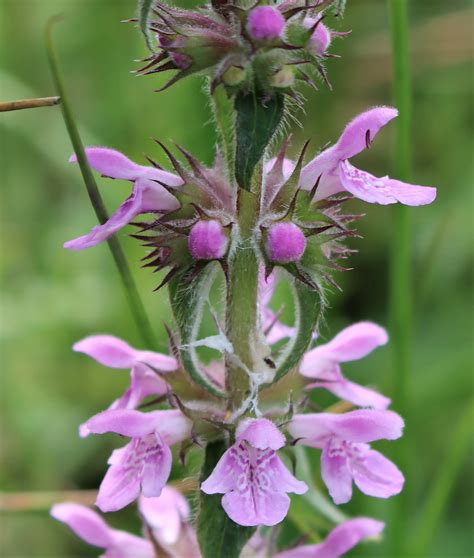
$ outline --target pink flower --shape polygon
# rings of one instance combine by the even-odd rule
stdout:
[[[62,503],[54,505],[51,511],[51,516],[65,524],[79,537],[90,545],[105,549],[107,551],[101,556],[104,558],[154,558],[155,555],[152,543],[149,541],[120,530],[113,529],[95,512],[84,506],[73,503]]]
[[[306,244],[306,239],[303,233],[299,227],[293,223],[289,222],[282,222],[271,226],[268,233],[267,244],[267,253],[270,261],[281,263],[288,263],[300,260],[305,250]]]
[[[235,522],[243,526],[274,525],[282,521],[288,512],[290,501],[287,492],[302,494],[308,490],[307,484],[296,479],[287,469],[275,452],[285,445],[285,437],[271,421],[263,419],[245,419],[240,423],[236,433],[236,443],[225,452],[207,480],[202,483],[201,490],[208,494],[223,493],[222,506],[230,518]]]
[[[188,244],[190,252],[194,259],[199,260],[212,260],[222,258],[225,254],[227,247],[228,241],[222,226],[218,221],[214,220],[205,221],[203,220],[195,224],[191,230],[188,239]]]
[[[96,335],[85,338],[74,345],[72,350],[86,354],[104,366],[120,369],[131,369],[131,381],[130,386],[123,395],[112,403],[109,409],[133,409],[139,406],[146,397],[153,395],[157,397],[165,394],[168,388],[166,382],[152,369],[148,365],[165,374],[178,368],[178,364],[175,358],[155,352],[137,350],[116,337],[108,335]],[[87,427],[83,423],[80,427],[80,434],[83,438],[89,434]]]
[[[368,443],[380,439],[394,440],[401,436],[404,423],[400,416],[391,411],[375,410],[358,410],[340,415],[326,413],[299,415],[295,415],[288,426],[288,431],[298,442],[308,446],[322,449],[321,462],[321,475],[335,503],[340,504],[346,503],[352,498],[352,480],[362,492],[370,496],[385,498],[398,494],[403,489],[404,477],[394,464],[377,451],[371,449]]]
[[[377,107],[361,114],[348,124],[337,143],[333,146],[323,151],[304,167],[301,174],[300,184],[302,188],[311,190],[319,178],[319,183],[314,200],[317,201],[343,191],[348,191],[356,197],[370,203],[376,203],[384,205],[399,202],[406,205],[417,206],[431,203],[436,198],[436,188],[419,186],[406,183],[386,177],[379,178],[358,169],[351,165],[348,160],[368,147],[380,129],[398,115],[398,111],[390,107]]]
[[[115,511],[124,507],[136,499],[140,493],[147,497],[158,497],[168,479],[171,470],[172,460],[170,446],[189,438],[192,424],[177,410],[154,411],[149,413],[143,413],[135,410],[117,409],[102,412],[88,420],[85,427],[93,434],[112,432],[132,438],[128,444],[112,453],[108,462],[110,466],[100,486],[96,504],[103,512]]]
[[[334,528],[324,541],[318,544],[300,546],[276,554],[275,558],[338,558],[346,553],[364,539],[380,535],[384,528],[384,523],[376,520],[364,517],[360,517],[354,519],[348,520]]]
[[[382,327],[370,322],[360,322],[344,329],[332,340],[309,351],[304,356],[299,371],[304,377],[313,378],[317,381],[308,385],[308,389],[313,388],[324,388],[340,398],[362,407],[371,407],[377,409],[386,409],[390,404],[390,400],[377,392],[349,381],[342,375],[340,363],[357,360],[369,354],[378,346],[385,345],[388,341],[388,335]]]
[[[120,206],[106,223],[94,227],[89,234],[64,243],[65,249],[80,250],[94,246],[106,240],[133,220],[138,214],[153,212],[165,213],[177,209],[179,204],[175,197],[166,190],[160,183],[164,184],[170,187],[176,187],[182,184],[182,179],[171,173],[152,167],[142,166],[134,163],[118,151],[107,148],[95,147],[86,149],[86,155],[90,166],[104,176],[112,178],[131,181],[134,185],[132,193]],[[77,162],[76,154],[70,158],[70,162]]]
[[[268,6],[258,6],[250,11],[247,25],[247,29],[251,37],[258,40],[269,40],[282,38],[285,26],[285,19],[276,7]]]
[[[201,558],[195,533],[190,524],[190,507],[185,497],[177,490],[169,486],[165,486],[160,496],[153,498],[140,497],[138,504],[140,514],[153,532],[153,536],[169,555],[178,558],[184,557],[189,558]]]

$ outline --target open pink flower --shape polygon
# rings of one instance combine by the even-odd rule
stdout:
[[[106,240],[133,220],[138,214],[153,212],[165,213],[177,209],[179,204],[175,197],[166,190],[160,183],[164,184],[170,187],[176,187],[182,184],[181,178],[169,172],[153,167],[142,166],[134,163],[121,153],[112,149],[100,147],[86,148],[86,154],[89,165],[104,176],[115,179],[128,180],[133,182],[134,186],[130,197],[125,200],[106,223],[93,227],[90,233],[65,243],[64,248],[75,250],[80,250],[94,246]],[[70,158],[70,162],[76,163],[78,158],[74,155]]]
[[[436,188],[419,186],[406,183],[386,177],[378,178],[351,165],[348,160],[368,147],[380,129],[398,115],[398,111],[390,107],[376,107],[361,114],[348,124],[338,141],[335,145],[323,151],[304,167],[301,174],[300,184],[302,188],[311,190],[319,178],[319,183],[314,200],[320,200],[343,191],[348,191],[356,197],[370,203],[376,203],[384,205],[399,202],[406,205],[417,206],[431,203],[436,198]]]
[[[147,497],[159,497],[171,471],[172,459],[170,446],[189,438],[191,430],[191,422],[177,410],[154,411],[149,413],[143,413],[135,410],[117,409],[102,412],[88,420],[85,427],[93,434],[112,432],[132,438],[128,444],[112,453],[108,462],[110,466],[100,486],[96,504],[104,512],[121,509],[136,499],[140,493]]]
[[[388,335],[382,327],[370,322],[361,322],[352,325],[341,331],[336,337],[326,344],[320,345],[306,353],[298,370],[303,376],[315,379],[316,382],[309,384],[307,388],[324,388],[340,398],[362,407],[371,407],[377,409],[386,409],[390,404],[390,400],[377,392],[349,381],[342,375],[340,363],[357,360],[369,354],[376,348],[388,342]]]
[[[185,497],[177,490],[170,486],[165,486],[160,496],[152,498],[140,497],[138,503],[140,514],[153,532],[153,536],[169,555],[178,558],[184,557],[189,558],[201,558],[195,533],[190,523],[190,507]]]
[[[51,511],[51,516],[65,524],[80,538],[90,545],[104,549],[106,552],[100,556],[104,558],[154,558],[155,555],[152,543],[147,540],[120,530],[113,529],[95,512],[84,506],[73,503],[62,503],[54,505]]]
[[[146,397],[153,395],[157,397],[165,394],[168,388],[166,383],[149,365],[163,374],[177,370],[178,364],[175,358],[155,352],[138,350],[116,337],[109,335],[93,335],[85,338],[74,345],[72,350],[86,354],[104,366],[120,369],[130,369],[131,379],[130,386],[123,395],[112,403],[109,409],[136,409]],[[80,434],[83,438],[89,434],[87,428],[83,423],[80,427]]]
[[[264,525],[269,526],[275,525],[282,521],[288,512],[290,501],[287,493],[304,494],[308,488],[305,483],[296,479],[288,470],[275,452],[285,445],[285,437],[271,421],[263,419],[245,419],[239,425],[236,432],[236,443],[225,452],[207,480],[202,483],[201,490],[208,494],[223,493],[222,506],[230,518],[235,522],[244,526]]]
[[[404,477],[394,464],[377,451],[371,449],[367,443],[382,439],[393,440],[401,437],[404,424],[402,418],[392,411],[374,410],[358,410],[340,415],[326,413],[295,415],[288,426],[288,431],[300,444],[322,449],[321,462],[321,475],[336,505],[346,503],[352,498],[352,480],[362,492],[370,496],[385,498],[398,494],[403,489]]]
[[[300,546],[276,554],[275,558],[339,558],[366,538],[379,536],[384,528],[384,523],[370,518],[360,517],[346,521],[334,528],[324,541],[318,544]]]

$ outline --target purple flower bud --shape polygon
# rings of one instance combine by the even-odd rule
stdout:
[[[248,18],[247,29],[252,38],[260,40],[281,38],[285,27],[285,20],[282,14],[275,8],[271,6],[260,6],[251,10]]]
[[[200,221],[193,226],[188,237],[188,247],[194,259],[199,260],[208,260],[219,259],[223,257],[226,251],[228,241],[221,224],[214,219],[209,221]]]
[[[271,261],[282,263],[287,263],[300,260],[305,250],[306,244],[306,239],[301,229],[294,224],[289,222],[274,224],[269,231],[267,242],[267,252]]]
[[[311,52],[317,56],[323,56],[329,47],[332,39],[330,30],[323,22],[319,21],[315,18],[307,17],[304,22],[304,26],[309,29],[310,28],[316,26],[313,33],[312,33],[308,47]]]

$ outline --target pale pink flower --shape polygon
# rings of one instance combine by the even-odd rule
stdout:
[[[88,234],[67,242],[63,246],[68,249],[80,250],[94,246],[108,239],[119,230],[131,222],[137,215],[152,212],[165,213],[179,208],[179,202],[162,184],[172,188],[182,185],[182,179],[174,174],[154,167],[142,166],[134,163],[121,153],[112,149],[100,147],[92,147],[85,150],[89,165],[103,176],[115,179],[131,181],[134,185],[130,197],[125,200],[106,223],[94,227]],[[74,154],[69,160],[73,163],[77,163],[77,158]]]
[[[382,439],[393,440],[401,437],[404,424],[402,418],[392,411],[376,410],[358,410],[339,415],[326,413],[295,415],[288,426],[288,431],[298,443],[323,450],[321,457],[321,475],[336,505],[348,502],[352,496],[352,480],[362,492],[370,496],[385,498],[398,494],[403,489],[404,477],[394,464],[377,451],[371,449],[367,443]]]
[[[269,419],[244,419],[239,425],[236,432],[236,442],[222,456],[211,475],[202,483],[201,490],[208,494],[223,493],[222,505],[229,517],[235,522],[244,526],[266,525],[271,526],[281,522],[288,512],[290,501],[287,492],[302,494],[309,489],[305,483],[296,479],[288,470],[277,455],[276,451],[285,445],[285,437]]]
[[[155,352],[135,349],[119,338],[109,335],[93,335],[85,338],[74,344],[73,350],[86,354],[101,364],[110,368],[123,369],[130,369],[131,380],[130,385],[121,397],[115,400],[108,409],[136,409],[146,397],[153,395],[157,397],[166,394],[168,387],[165,381],[153,370],[149,366],[164,374],[174,371],[179,367],[175,358]],[[83,438],[89,434],[87,428],[83,423],[80,427],[80,434]]]
[[[89,432],[96,434],[111,432],[132,438],[128,444],[112,453],[108,462],[110,466],[100,486],[96,504],[104,512],[121,509],[136,499],[141,493],[147,497],[155,497],[159,496],[168,479],[171,470],[172,460],[170,446],[182,442],[190,437],[192,423],[177,410],[155,411],[148,413],[125,409],[103,411],[87,421],[86,426]]]
[[[341,192],[346,191],[358,198],[370,203],[376,203],[384,205],[399,202],[406,205],[418,206],[431,203],[436,198],[436,188],[409,184],[386,177],[378,178],[351,165],[349,159],[361,152],[369,146],[380,129],[398,115],[398,111],[390,107],[376,107],[359,115],[351,122],[347,126],[336,144],[320,153],[301,170],[300,186],[304,189],[311,190],[319,179],[319,184],[314,198],[315,202]]]
[[[340,363],[357,360],[366,356],[379,346],[385,345],[388,341],[387,332],[381,327],[371,322],[359,322],[344,329],[330,341],[306,352],[298,370],[304,376],[316,380],[314,383],[309,384],[306,388],[324,388],[343,400],[348,401],[360,407],[371,407],[377,409],[386,409],[390,404],[390,400],[378,392],[349,381],[342,375]]]
[[[65,524],[80,538],[90,545],[104,549],[105,553],[101,555],[104,558],[154,558],[155,554],[152,543],[147,540],[120,530],[109,527],[99,514],[84,506],[73,503],[61,503],[55,505],[51,510],[51,516]]]
[[[152,531],[155,539],[166,551],[172,558],[200,558],[200,553],[196,535],[190,523],[190,507],[185,497],[177,490],[170,486],[165,486],[160,496],[149,498],[141,496],[138,501],[139,512]]]

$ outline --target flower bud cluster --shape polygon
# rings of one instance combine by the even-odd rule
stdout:
[[[330,2],[318,2],[308,5],[303,2],[288,2],[284,0],[271,5],[259,5],[248,8],[225,2],[206,6],[197,10],[179,9],[155,0],[154,11],[156,18],[149,21],[150,31],[156,34],[159,52],[149,57],[139,73],[148,75],[175,69],[177,74],[164,86],[168,87],[183,77],[198,72],[204,72],[211,78],[211,89],[222,83],[232,91],[259,89],[269,96],[274,90],[290,92],[298,80],[314,84],[315,72],[327,79],[322,62],[327,58],[332,36],[344,34],[331,31],[322,21],[324,11]]]

